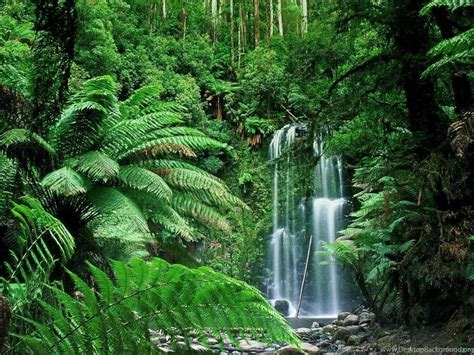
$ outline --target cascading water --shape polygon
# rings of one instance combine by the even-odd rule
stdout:
[[[270,300],[287,300],[290,305],[290,316],[295,315],[299,300],[299,296],[308,249],[309,241],[312,235],[312,243],[300,312],[300,316],[333,316],[346,307],[348,302],[347,291],[343,275],[336,264],[316,251],[322,251],[324,242],[334,242],[340,230],[344,227],[347,201],[344,197],[344,182],[342,158],[338,156],[325,156],[323,139],[316,139],[314,143],[314,154],[319,158],[314,170],[314,186],[312,196],[304,197],[297,185],[293,152],[289,149],[299,134],[305,134],[306,129],[304,125],[287,125],[275,133],[270,145],[270,159],[275,161],[273,173],[273,230],[270,242],[270,277],[267,284],[267,295]]]

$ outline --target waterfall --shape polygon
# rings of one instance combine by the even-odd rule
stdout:
[[[341,311],[347,302],[347,293],[343,275],[336,263],[317,252],[323,250],[322,245],[326,242],[334,242],[339,232],[344,226],[347,202],[344,192],[343,162],[341,156],[327,156],[324,152],[324,138],[316,138],[313,145],[315,156],[319,158],[314,170],[307,173],[314,174],[313,195],[305,198],[297,186],[295,162],[302,157],[296,157],[290,148],[299,135],[306,135],[306,127],[302,125],[287,125],[275,133],[270,144],[270,159],[275,161],[273,169],[272,220],[273,226],[269,249],[271,257],[269,261],[270,267],[270,275],[267,285],[267,297],[271,300],[287,300],[290,305],[290,316],[296,313],[309,239],[312,234],[313,240],[300,315],[305,316],[332,316]]]

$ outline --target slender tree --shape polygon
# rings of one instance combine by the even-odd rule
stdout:
[[[273,0],[269,0],[269,6],[268,4],[269,10],[269,36],[272,37],[274,33],[273,29],[274,21],[274,13],[273,4]]]
[[[259,18],[259,0],[254,0],[254,33],[255,47],[257,47],[259,43],[260,39],[260,30],[259,25],[260,27]]]
[[[302,15],[301,26],[301,32],[303,36],[307,33],[308,29],[308,7],[307,0],[301,0]]]
[[[233,66],[234,62],[235,53],[233,52],[235,51],[234,48],[235,47],[234,40],[234,0],[228,0],[231,2],[229,3],[230,9],[230,41],[231,61],[231,66]]]
[[[284,0],[278,0],[278,20],[279,32],[280,36],[283,36],[284,34],[283,22],[282,5],[282,1]]]
[[[212,26],[213,38],[213,43],[215,44],[217,37],[217,33],[218,13],[218,0],[212,0],[211,5]]]

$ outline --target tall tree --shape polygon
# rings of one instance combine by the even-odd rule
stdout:
[[[228,0],[231,2],[229,3],[230,9],[230,41],[231,61],[231,66],[235,65],[234,64],[235,55],[234,50],[235,52],[234,35],[234,0]]]
[[[259,13],[259,0],[254,0],[254,33],[255,47],[257,47],[259,43],[260,39],[260,32]]]
[[[213,43],[215,43],[217,39],[217,34],[218,14],[218,0],[212,0],[211,5],[212,26],[212,28]]]
[[[269,36],[272,37],[274,33],[273,29],[274,21],[274,13],[273,4],[273,0],[269,0],[269,6],[268,4],[269,12]]]
[[[308,7],[307,0],[301,0],[302,15],[301,26],[301,31],[304,36],[307,33],[308,29]]]
[[[279,32],[280,36],[284,36],[283,19],[283,14],[282,7],[283,9],[282,1],[284,0],[278,0],[278,20]]]

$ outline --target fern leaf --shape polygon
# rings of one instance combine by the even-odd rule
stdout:
[[[62,304],[57,310],[69,314],[68,309],[86,307],[84,320],[76,321],[66,328],[63,324],[49,328],[54,330],[55,339],[51,339],[51,334],[42,334],[41,327],[36,327],[36,332],[26,337],[21,337],[30,348],[42,349],[52,354],[63,353],[65,343],[78,347],[81,352],[85,351],[83,338],[92,323],[96,327],[104,326],[104,331],[89,332],[90,340],[87,346],[93,349],[108,349],[111,353],[135,351],[143,353],[156,352],[155,346],[149,340],[149,328],[173,330],[185,336],[191,331],[203,336],[209,332],[222,340],[222,333],[226,334],[236,342],[237,336],[245,331],[268,343],[279,342],[297,344],[297,337],[285,320],[267,302],[258,290],[244,283],[216,273],[208,268],[190,269],[180,265],[171,265],[160,259],[155,258],[148,262],[138,259],[132,259],[129,263],[113,262],[113,278],[90,265],[91,271],[100,281],[96,296],[79,277],[69,272],[76,285],[85,295],[85,302],[64,297],[55,300]],[[53,323],[58,319],[73,322],[65,315],[55,314],[46,306]]]
[[[68,196],[72,196],[85,193],[88,189],[88,182],[78,173],[72,169],[68,167],[64,167],[50,173],[44,177],[41,183],[44,187],[48,188],[51,191],[60,195]]]
[[[430,13],[435,7],[445,7],[452,11],[453,11],[460,8],[466,7],[470,7],[474,6],[474,1],[472,0],[432,0],[426,5],[421,9],[420,14],[422,15],[426,15]]]
[[[97,182],[95,181],[106,182],[112,180],[117,177],[120,169],[119,165],[117,162],[101,152],[91,151],[70,159],[66,163],[66,165],[85,175],[92,181]]]
[[[144,168],[137,166],[130,165],[120,168],[119,177],[120,180],[125,186],[155,195],[158,199],[168,200],[171,198],[172,192],[170,188],[162,177]]]

